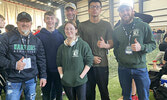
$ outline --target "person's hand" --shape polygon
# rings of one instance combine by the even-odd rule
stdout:
[[[99,41],[98,39],[97,46],[100,48],[106,48],[106,44],[103,38],[101,36]]]
[[[131,45],[132,51],[140,51],[141,50],[141,46],[139,42],[138,42],[136,38],[135,39],[134,41],[135,43]]]
[[[101,63],[101,59],[103,58],[96,56],[94,56],[94,63],[97,64]]]
[[[40,87],[44,87],[45,86],[47,82],[46,83],[46,79],[42,78],[40,80]]]
[[[84,77],[83,73],[82,75],[81,73],[80,78],[83,79]]]
[[[23,56],[19,61],[15,62],[17,63],[16,66],[17,64],[16,69],[20,71],[24,69],[24,66],[27,64],[23,62],[24,58]]]

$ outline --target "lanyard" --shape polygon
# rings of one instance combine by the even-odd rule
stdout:
[[[129,43],[128,45],[130,46],[130,40],[133,34],[132,34],[135,27],[135,23],[134,22],[131,28],[131,30],[129,34],[128,33],[124,26],[122,24],[122,27],[124,31],[126,36],[128,37]]]
[[[20,35],[21,37],[21,42],[23,46],[23,48],[25,51],[26,59],[27,57],[27,51],[30,39],[30,35],[28,35],[28,39],[26,39],[26,44],[24,43],[24,39],[22,35]],[[26,49],[25,47],[26,45]]]

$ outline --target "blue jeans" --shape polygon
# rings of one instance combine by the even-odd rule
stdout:
[[[6,88],[6,100],[20,100],[20,97],[23,90],[22,85],[23,87],[23,83],[14,83],[7,81]],[[35,100],[36,92],[36,83],[34,78],[32,79],[31,79],[25,82],[24,86],[25,85],[24,91],[25,99],[26,100]]]
[[[66,94],[69,100],[86,100],[86,83],[83,84],[79,86],[73,87],[71,87],[63,86]],[[76,99],[76,97],[77,97],[77,98]]]
[[[147,68],[127,68],[120,66],[118,68],[119,79],[122,90],[123,100],[132,100],[131,95],[132,84],[132,80],[133,78],[136,84],[137,91],[139,99],[140,100],[149,100],[149,91],[150,81],[148,73]]]

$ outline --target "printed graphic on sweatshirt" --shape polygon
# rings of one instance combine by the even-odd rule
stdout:
[[[14,52],[26,52],[27,49],[27,53],[35,53],[36,50],[35,45],[26,45],[18,44],[14,44]]]
[[[79,57],[79,50],[75,49],[74,51],[73,49],[73,56],[71,57]]]
[[[133,32],[133,36],[138,37],[139,35],[139,29],[134,29]]]

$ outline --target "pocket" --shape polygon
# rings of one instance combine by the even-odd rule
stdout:
[[[75,83],[76,79],[76,76],[74,71],[65,71],[62,78],[62,83],[70,85]]]
[[[15,89],[19,89],[18,88],[20,89],[21,87],[21,83],[14,83],[7,81],[6,88],[7,86],[7,90],[13,89],[11,90]]]

